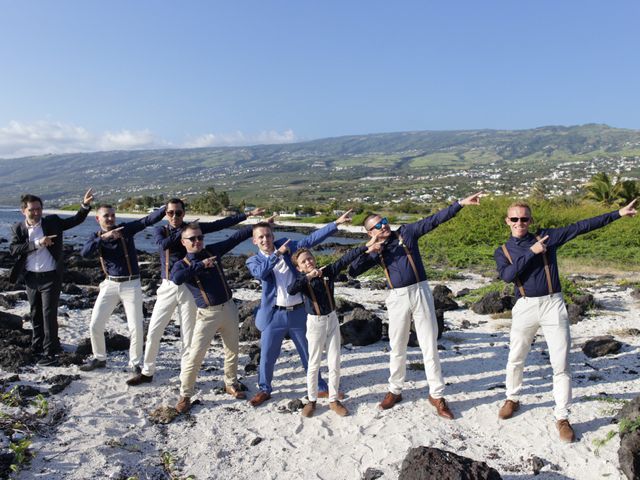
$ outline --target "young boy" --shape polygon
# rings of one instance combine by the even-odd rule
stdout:
[[[340,352],[341,342],[339,322],[335,309],[334,282],[339,273],[360,255],[380,250],[381,245],[373,239],[367,245],[352,249],[335,262],[319,269],[316,264],[315,258],[308,249],[302,248],[296,251],[292,258],[300,274],[287,288],[289,295],[300,293],[303,295],[307,319],[307,334],[309,357],[307,376],[308,402],[302,410],[302,416],[311,417],[315,411],[318,394],[318,377],[323,349],[326,345],[329,374],[329,407],[340,416],[347,416],[349,412],[339,400],[338,393],[340,374]]]

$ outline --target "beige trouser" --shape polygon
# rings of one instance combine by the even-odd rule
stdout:
[[[506,372],[506,389],[507,399],[518,402],[522,388],[524,364],[532,342],[539,328],[541,328],[548,347],[550,360],[553,372],[553,393],[556,405],[554,413],[556,419],[567,419],[572,396],[570,366],[568,357],[571,342],[567,310],[561,293],[538,297],[519,298],[512,310],[512,325],[510,335],[510,348]]]
[[[123,282],[116,282],[105,278],[100,284],[100,290],[91,314],[90,331],[91,342],[93,355],[97,360],[106,361],[107,354],[104,334],[106,323],[118,303],[122,302],[125,311],[130,337],[129,360],[129,367],[138,366],[142,363],[143,349],[143,303],[140,279],[136,279]]]
[[[385,302],[387,307],[389,317],[390,365],[389,392],[398,395],[402,391],[406,374],[406,365],[407,345],[410,333],[411,320],[413,319],[419,344],[422,352],[425,371],[429,387],[429,394],[435,398],[442,398],[444,391],[444,384],[437,347],[437,322],[432,294],[427,281],[405,287],[392,289]]]
[[[180,378],[181,384],[181,397],[192,397],[195,392],[195,384],[198,372],[213,338],[216,333],[220,333],[223,343],[225,356],[224,361],[224,381],[226,386],[233,385],[237,380],[237,376],[239,341],[239,322],[238,311],[234,301],[231,299],[224,304],[203,308],[198,308],[195,327],[187,360],[181,370]]]
[[[322,355],[323,350],[326,348],[327,356],[327,362],[329,370],[329,400],[333,402],[338,400],[338,393],[340,377],[340,354],[341,342],[339,321],[336,312],[334,311],[327,315],[307,315],[307,328],[306,337],[308,342],[309,356],[307,375],[307,381],[308,397],[310,401],[316,401],[318,393],[318,379]]]
[[[178,285],[169,280],[163,279],[161,284],[157,291],[157,296],[149,324],[144,354],[144,364],[141,372],[147,376],[153,376],[156,368],[156,359],[159,352],[160,344],[164,331],[169,323],[173,314],[177,310],[180,322],[181,352],[181,369],[183,368],[188,358],[197,311],[197,307],[194,299],[186,284]]]

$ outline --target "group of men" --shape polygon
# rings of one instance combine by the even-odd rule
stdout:
[[[262,283],[262,298],[254,320],[261,336],[258,390],[249,401],[255,408],[271,398],[274,369],[285,335],[291,337],[306,371],[309,359],[305,311],[301,294],[288,294],[287,287],[297,278],[292,256],[297,250],[315,246],[334,233],[342,223],[349,221],[348,213],[298,241],[274,237],[273,219],[241,228],[226,239],[205,245],[203,236],[265,213],[261,208],[213,222],[185,222],[185,203],[175,197],[143,219],[117,224],[114,206],[100,204],[95,215],[100,229],[91,235],[82,249],[82,256],[98,255],[105,276],[92,312],[90,326],[93,357],[79,369],[87,371],[106,367],[105,324],[119,301],[124,305],[130,336],[129,366],[133,374],[126,384],[134,386],[153,381],[161,337],[175,312],[179,320],[182,344],[180,397],[175,409],[182,413],[190,410],[197,375],[214,335],[219,332],[223,340],[225,393],[244,400],[246,387],[238,382],[238,312],[220,258],[249,237],[259,251],[245,262],[252,275]],[[511,418],[520,406],[524,363],[533,339],[540,326],[547,341],[552,368],[556,423],[561,441],[572,442],[576,438],[568,419],[571,391],[569,360],[570,338],[568,318],[560,287],[556,251],[563,244],[581,234],[600,228],[624,216],[636,216],[635,200],[621,209],[560,228],[529,231],[533,221],[531,207],[520,201],[509,206],[505,220],[512,235],[494,254],[500,278],[515,283],[516,302],[513,310],[506,378],[507,399],[497,414],[504,420]],[[389,316],[390,370],[388,390],[378,407],[385,411],[402,400],[410,326],[413,321],[422,353],[429,390],[428,401],[442,418],[455,418],[444,396],[445,387],[437,347],[437,326],[434,304],[418,244],[419,238],[453,217],[465,206],[479,205],[481,194],[476,193],[422,220],[392,230],[386,218],[374,213],[364,219],[364,228],[376,248],[354,258],[348,273],[356,277],[376,265],[383,268],[389,290],[386,304]],[[24,195],[21,206],[25,221],[14,224],[10,252],[17,260],[9,278],[14,282],[22,278],[26,286],[33,328],[32,348],[42,366],[57,365],[56,355],[61,351],[57,328],[57,311],[64,264],[62,254],[63,232],[85,221],[94,197],[89,189],[77,214],[68,218],[42,214],[42,199],[33,195]],[[159,249],[162,278],[143,350],[142,293],[134,236],[148,226],[158,223],[166,216],[168,223],[154,228],[154,237]],[[317,397],[328,397],[328,384],[319,376]]]

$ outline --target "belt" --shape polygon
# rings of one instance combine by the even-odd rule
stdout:
[[[124,276],[108,276],[107,279],[114,282],[121,283],[141,278],[140,277],[139,273],[138,275]]]
[[[291,311],[295,310],[303,306],[303,303],[301,303],[291,306],[280,306],[276,305],[275,308],[276,309],[278,310]]]

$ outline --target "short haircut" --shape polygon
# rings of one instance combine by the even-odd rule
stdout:
[[[507,209],[507,212],[513,208],[526,208],[528,211],[530,216],[532,211],[530,205],[523,201],[516,201],[512,203],[511,203]]]
[[[26,194],[21,197],[21,209],[26,209],[28,203],[39,202],[41,207],[43,206],[43,203],[40,197],[30,194]]]
[[[262,221],[253,225],[252,231],[254,232],[259,228],[267,228],[273,231],[273,227],[271,223],[270,222]]]
[[[167,201],[167,205],[170,204],[180,204],[183,210],[186,210],[185,204],[184,204],[183,200],[182,200],[178,198],[171,198],[171,199]]]
[[[109,204],[99,204],[96,209],[96,211],[98,211],[102,209],[114,209],[115,211],[115,207],[113,205]]]
[[[314,257],[312,253],[309,249],[305,248],[299,248],[292,256],[292,260],[295,265],[298,266],[298,259],[302,254],[306,253]]]
[[[181,234],[181,238],[186,238],[185,236],[185,232],[189,230],[201,230],[201,228],[199,224],[200,223],[196,221],[190,223],[185,226]]]
[[[365,227],[366,230],[366,225],[369,220],[380,215],[376,213],[369,213],[365,218],[363,222],[363,226]]]

